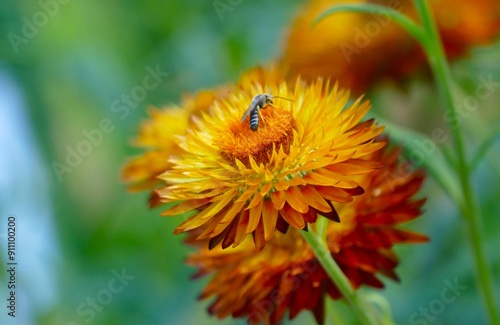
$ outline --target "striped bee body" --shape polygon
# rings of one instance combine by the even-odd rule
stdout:
[[[250,114],[250,123],[249,121],[250,129],[253,131],[257,131],[259,124],[259,108],[256,108],[252,110]]]
[[[267,105],[273,105],[273,96],[268,94],[259,94],[252,99],[251,103],[245,112],[242,118],[241,117],[241,122],[245,121],[248,116],[250,116],[249,120],[249,124],[250,128],[254,132],[258,130],[259,122],[259,110],[267,107]]]

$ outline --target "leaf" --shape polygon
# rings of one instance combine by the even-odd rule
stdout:
[[[411,158],[412,153],[420,153],[418,157],[422,157],[421,164],[428,171],[431,176],[443,190],[447,194],[456,202],[461,202],[462,200],[458,179],[451,171],[453,169],[447,162],[440,147],[430,138],[425,135],[418,132],[400,127],[382,118],[377,117],[381,124],[386,125],[386,129],[392,139],[402,144],[405,150]],[[434,149],[430,152],[424,147],[427,143],[432,145]]]
[[[480,163],[485,157],[488,152],[488,151],[494,144],[499,137],[500,139],[500,129],[499,129],[494,132],[488,137],[482,143],[477,150],[470,163],[470,168],[471,172],[472,172],[477,168]]]

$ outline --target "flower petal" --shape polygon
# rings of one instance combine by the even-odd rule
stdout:
[[[308,204],[317,210],[321,211],[322,212],[328,212],[332,211],[330,206],[317,191],[314,186],[308,185],[309,186],[304,186],[300,188],[301,191]]]
[[[285,193],[287,202],[292,208],[301,213],[305,213],[309,210],[309,205],[307,204],[306,199],[302,194],[299,188],[295,186],[293,186],[288,189]]]
[[[303,218],[301,214],[290,206],[289,204],[286,204],[282,210],[280,210],[280,213],[284,220],[292,226],[298,229],[302,229],[305,227],[305,223]]]
[[[285,192],[280,191],[276,191],[271,193],[271,200],[276,210],[281,210],[283,207],[286,201],[286,196]]]
[[[191,211],[210,202],[210,198],[207,198],[203,199],[198,199],[186,201],[183,202],[161,213],[163,214],[160,215],[167,216],[172,216],[182,214],[186,212]]]
[[[269,241],[272,237],[276,228],[276,225],[278,217],[278,211],[274,206],[271,200],[264,200],[264,203],[262,211],[262,216],[264,228],[265,240]]]
[[[261,218],[263,202],[262,198],[257,205],[251,209],[249,211],[249,220],[248,225],[246,231],[247,234],[253,232],[256,228]]]

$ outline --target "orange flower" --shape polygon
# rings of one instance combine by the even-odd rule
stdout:
[[[286,44],[282,66],[287,69],[292,80],[299,74],[305,79],[311,81],[320,76],[341,80],[341,86],[351,89],[355,94],[364,93],[378,82],[403,78],[427,66],[424,54],[417,42],[405,30],[385,16],[381,16],[357,13],[339,13],[327,18],[312,29],[313,20],[321,13],[332,6],[342,3],[362,4],[367,2],[384,5],[400,11],[412,18],[416,19],[416,10],[411,0],[310,0],[292,25]],[[461,1],[446,0],[431,0],[430,4],[435,15],[438,28],[449,59],[455,59],[465,55],[471,47],[491,43],[498,34],[500,26],[500,3],[495,0]]]
[[[332,202],[351,202],[352,197],[363,193],[363,188],[353,179],[356,175],[368,173],[379,167],[379,162],[361,159],[384,146],[383,142],[375,143],[374,138],[384,130],[371,121],[359,123],[369,109],[369,104],[359,100],[344,110],[350,94],[334,86],[332,91],[320,80],[307,88],[299,80],[293,89],[288,89],[286,82],[261,84],[250,79],[240,83],[241,91],[230,96],[227,100],[213,103],[211,114],[196,120],[196,128],[188,130],[187,136],[180,138],[180,147],[185,151],[182,157],[172,159],[173,168],[159,177],[170,185],[157,191],[163,202],[182,202],[163,213],[168,216],[190,213],[190,217],[176,229],[175,234],[200,228],[204,230],[198,235],[198,239],[210,239],[210,249],[221,242],[223,247],[236,246],[244,240],[246,234],[252,233],[260,250],[271,237],[277,229],[285,234],[289,225],[297,229],[305,229],[308,223],[314,223],[319,215],[338,222],[338,216]],[[274,95],[274,104],[260,111],[258,131],[250,130],[248,119],[239,121],[255,94],[265,93],[267,89]]]
[[[193,233],[189,233],[188,242],[198,246],[197,251],[188,257],[187,264],[200,268],[194,278],[209,274],[213,275],[199,299],[215,298],[208,311],[219,318],[231,316],[236,318],[245,317],[250,324],[279,324],[288,308],[290,320],[303,310],[311,310],[319,324],[323,324],[324,299],[327,294],[334,299],[341,299],[341,294],[319,263],[311,249],[297,230],[292,229],[285,235],[277,233],[260,252],[256,252],[250,238],[244,240],[242,244],[235,248],[225,250],[220,247],[210,250],[196,241]],[[384,164],[384,168],[358,178],[366,193],[355,198],[351,204],[337,204],[342,223],[328,222],[327,231],[327,244],[332,255],[355,289],[365,285],[381,289],[384,285],[377,276],[380,274],[397,281],[398,277],[394,270],[398,263],[398,259],[392,248],[397,243],[420,243],[428,240],[425,236],[399,229],[398,226],[419,216],[425,199],[416,200],[412,198],[421,186],[424,176],[422,171],[409,171],[396,161],[401,152],[395,149],[385,154],[380,150],[370,159],[381,160]]]

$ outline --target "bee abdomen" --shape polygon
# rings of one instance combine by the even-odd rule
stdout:
[[[255,109],[251,112],[249,121],[250,127],[250,129],[253,131],[257,131],[259,124],[259,118],[258,109]]]

